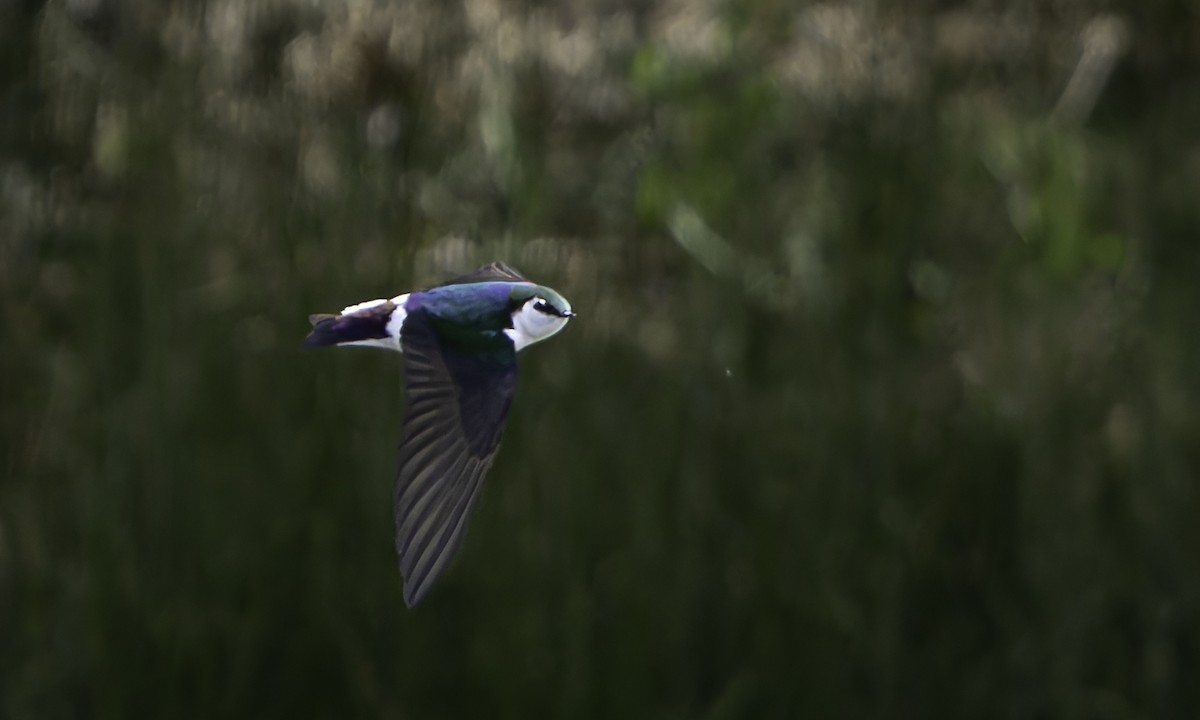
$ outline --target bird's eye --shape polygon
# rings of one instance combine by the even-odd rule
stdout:
[[[534,309],[545,314],[556,314],[554,308],[548,303],[538,299],[534,304]]]

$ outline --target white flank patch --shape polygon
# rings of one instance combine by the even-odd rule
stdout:
[[[405,293],[392,298],[391,302],[396,306],[387,324],[386,328],[389,334],[389,348],[401,353],[402,351],[400,340],[401,329],[406,318],[407,313],[405,307],[409,294]]]
[[[386,299],[374,299],[345,307],[341,312],[340,315],[351,315],[361,311],[369,309],[385,303]]]
[[[385,338],[338,343],[338,347],[352,346],[373,347],[401,352],[400,337],[400,331],[406,316],[404,305],[408,297],[407,293],[389,299],[397,307],[393,311],[387,323],[386,327],[389,337]],[[342,310],[341,315],[350,315],[379,306],[389,300],[385,299],[375,299],[349,306]]]

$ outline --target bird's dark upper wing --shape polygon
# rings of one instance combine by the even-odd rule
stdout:
[[[466,354],[438,337],[423,310],[408,315],[401,334],[406,376],[406,407],[399,473],[394,495],[396,546],[405,583],[404,598],[410,607],[418,603],[446,568],[459,545],[482,480],[493,462],[516,385],[515,352],[510,344],[482,357]]]
[[[520,272],[503,262],[497,261],[479,268],[472,272],[448,281],[443,285],[453,285],[497,281],[522,282],[529,282],[526,278],[522,276]]]

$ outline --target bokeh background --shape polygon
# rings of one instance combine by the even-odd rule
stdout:
[[[1192,0],[932,2],[361,0],[0,0],[0,715],[9,719],[158,717],[1195,718],[1200,709],[1200,15]],[[435,283],[496,259],[569,296],[580,316],[564,333],[522,355],[522,379],[507,434],[457,561],[421,607],[406,610],[392,547],[390,505],[403,392],[398,358],[370,350],[304,351],[307,314]]]

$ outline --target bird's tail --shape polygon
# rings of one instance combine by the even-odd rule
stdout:
[[[368,342],[382,340],[389,337],[387,326],[390,316],[390,311],[386,313],[378,312],[336,315],[330,314],[316,314],[308,317],[313,329],[304,340],[305,345],[314,347],[354,343],[371,344]]]

